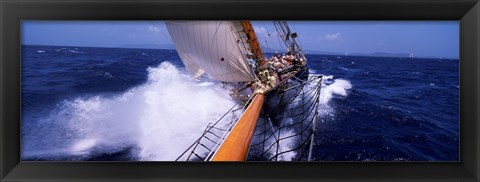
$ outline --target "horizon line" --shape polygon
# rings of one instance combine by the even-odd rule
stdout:
[[[397,56],[374,56],[373,54],[379,53],[390,54],[407,54],[409,53],[405,53],[383,52],[361,53],[352,52],[353,55],[341,55],[337,53],[345,53],[343,52],[330,51],[314,50],[303,50],[306,51],[311,51],[326,52],[325,54],[319,53],[308,53],[306,54],[317,55],[339,56],[345,56],[356,57],[354,56],[363,57],[386,57],[401,58],[405,58],[407,57]],[[69,47],[73,47],[94,48],[108,48],[129,49],[143,49],[164,50],[177,50],[174,48],[166,48],[136,47],[124,47],[118,46],[114,47],[114,46],[109,47],[105,46],[95,46],[73,45],[55,45],[33,44],[21,44],[21,46],[54,46],[58,47],[62,46]],[[413,58],[430,59],[450,59],[459,60],[459,58],[448,57],[438,56],[419,56]],[[274,53],[270,51],[269,51],[265,51],[265,53]],[[356,54],[366,54],[364,55],[354,55]],[[330,53],[332,54],[327,54]]]

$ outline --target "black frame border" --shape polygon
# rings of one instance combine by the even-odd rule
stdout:
[[[117,181],[121,180],[142,181],[268,181],[408,181],[480,181],[480,129],[479,118],[480,104],[479,100],[480,88],[480,0],[335,0],[205,0],[87,0],[0,0],[0,169],[0,181]],[[299,20],[460,20],[460,148],[460,162],[321,162],[317,163],[297,162],[258,162],[236,163],[231,162],[209,163],[187,162],[20,162],[20,52],[20,21],[25,20],[168,20],[171,19],[240,19],[263,20],[276,19]],[[288,8],[293,11],[277,11]]]

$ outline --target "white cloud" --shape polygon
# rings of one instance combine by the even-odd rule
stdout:
[[[329,34],[327,34],[323,37],[327,40],[336,40],[340,38],[341,34],[340,32],[335,32],[337,33]]]

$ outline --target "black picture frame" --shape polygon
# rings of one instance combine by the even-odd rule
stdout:
[[[145,0],[61,0],[0,0],[0,36],[1,44],[0,53],[1,57],[0,66],[0,177],[1,181],[115,181],[123,180],[142,181],[271,181],[427,181],[479,181],[480,177],[479,107],[480,41],[480,5],[479,0],[346,0],[290,0],[286,1],[274,0]],[[20,21],[25,20],[168,20],[171,19],[190,19],[194,20],[215,19],[239,19],[262,20],[278,19],[293,20],[460,20],[460,162],[274,162],[248,162],[244,163],[226,162],[215,163],[197,162],[20,162],[20,155],[20,47]],[[292,11],[277,11],[282,9],[289,9]]]

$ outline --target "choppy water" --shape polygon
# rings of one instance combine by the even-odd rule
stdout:
[[[155,160],[173,160],[199,136],[207,124],[219,117],[235,103],[219,84],[206,79],[198,80],[190,79],[175,51],[167,50],[34,46],[22,46],[22,115],[21,142],[22,160],[137,160],[148,161]],[[386,161],[397,160],[420,161],[459,161],[459,120],[458,113],[459,95],[458,60],[421,59],[307,55],[311,72],[324,75],[325,86],[322,90],[320,113],[317,122],[313,159],[320,161]]]

